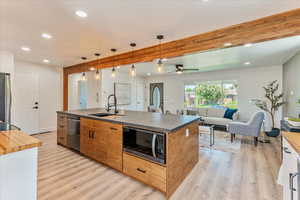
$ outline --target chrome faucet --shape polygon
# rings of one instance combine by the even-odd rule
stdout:
[[[107,101],[107,109],[106,109],[108,113],[111,109],[110,109],[113,105],[115,108],[115,114],[118,113],[117,106],[117,99],[115,95],[113,94],[112,94],[108,96]],[[114,97],[114,104],[110,104],[110,98],[113,97]]]

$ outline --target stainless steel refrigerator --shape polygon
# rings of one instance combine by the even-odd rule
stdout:
[[[11,87],[11,83],[10,74],[8,73],[1,73],[0,71],[0,122],[5,122],[9,124],[11,124],[11,114],[12,98]]]

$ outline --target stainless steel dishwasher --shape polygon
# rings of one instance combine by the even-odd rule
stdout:
[[[67,143],[68,147],[78,151],[80,151],[80,118],[76,116],[69,116],[67,117],[68,123],[68,130]]]

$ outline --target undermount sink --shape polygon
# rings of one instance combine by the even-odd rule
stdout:
[[[97,113],[93,114],[89,114],[91,115],[99,117],[103,117],[115,115],[116,114],[110,113]]]

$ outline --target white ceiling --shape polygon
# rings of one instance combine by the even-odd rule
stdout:
[[[175,72],[175,64],[183,64],[185,68],[194,68],[199,69],[199,72],[217,70],[234,68],[241,67],[252,67],[269,66],[282,65],[298,52],[300,51],[300,36],[295,36],[297,37],[293,37],[276,40],[254,44],[250,47],[246,47],[242,46],[211,51],[199,53],[192,54],[184,56],[171,59],[164,61],[164,71],[163,75],[168,74],[172,71]],[[148,63],[138,63],[134,66],[136,66],[137,75],[143,76],[147,76],[147,73],[151,73],[151,75],[162,75],[156,71],[156,66],[155,62],[150,62]],[[128,73],[130,66],[121,67],[118,71],[122,73]],[[245,65],[246,61],[251,63],[249,65]]]
[[[96,0],[0,0],[0,50],[7,50],[13,52],[17,58],[33,62],[40,62],[44,59],[49,59],[53,65],[67,66],[81,62],[79,57],[86,56],[92,60],[94,52],[99,52],[106,56],[110,54],[109,49],[113,47],[122,52],[129,51],[129,42],[137,42],[137,48],[158,44],[155,38],[156,34],[164,34],[167,41],[174,40],[212,30],[270,15],[299,7],[299,0],[269,0],[265,1],[259,0],[209,0],[205,2],[201,0]],[[76,10],[84,10],[88,13],[88,18],[80,18],[74,14]],[[45,32],[50,33],[54,37],[49,40],[42,39],[40,35]],[[20,46],[28,46],[32,49],[29,53],[20,50]]]

